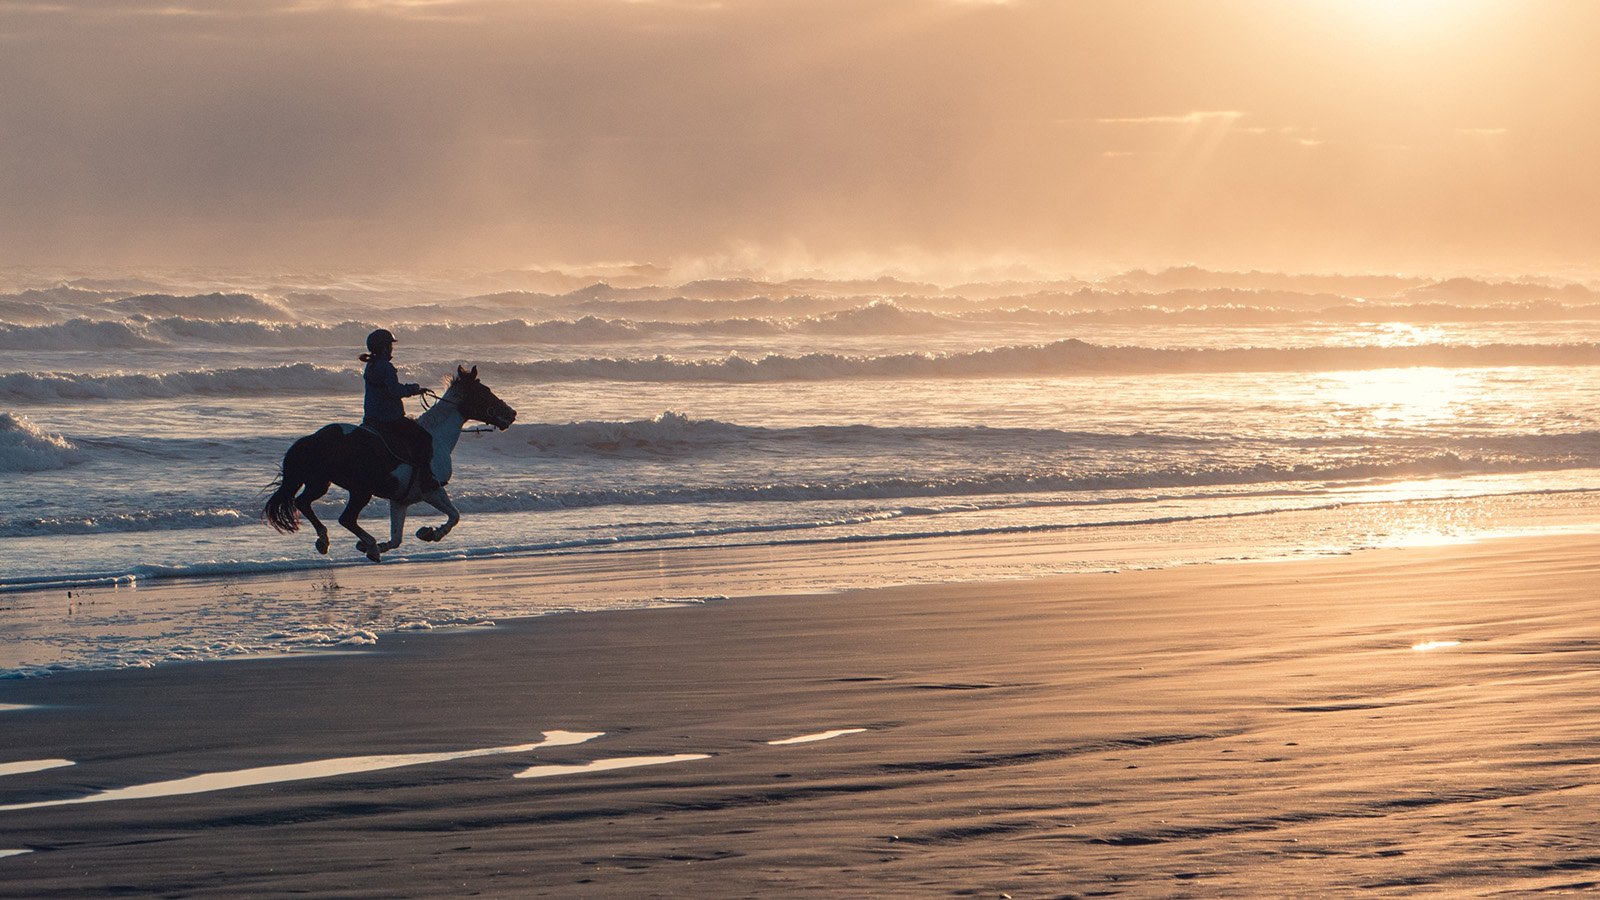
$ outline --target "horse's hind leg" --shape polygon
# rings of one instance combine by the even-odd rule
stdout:
[[[330,543],[329,534],[324,524],[314,512],[312,503],[326,494],[330,487],[330,482],[307,483],[294,502],[301,513],[313,526],[317,535],[315,546],[319,553],[324,555],[328,554]]]
[[[359,526],[359,515],[371,498],[371,493],[359,493],[352,491],[348,502],[338,521],[358,537],[357,549],[365,554],[373,562],[380,561],[382,552],[375,538]]]

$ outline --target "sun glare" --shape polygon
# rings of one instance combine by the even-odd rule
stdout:
[[[1386,20],[1398,23],[1411,23],[1428,19],[1435,19],[1449,15],[1449,10],[1458,4],[1458,0],[1354,0],[1351,5],[1361,8],[1364,13],[1380,21]]]
[[[1332,0],[1340,9],[1366,26],[1378,29],[1408,32],[1446,29],[1468,17],[1483,6],[1482,0]]]
[[[1331,373],[1327,396],[1332,403],[1363,413],[1374,427],[1391,428],[1423,427],[1427,424],[1453,418],[1461,404],[1466,401],[1472,384],[1468,377],[1455,370],[1419,367],[1413,368]]]

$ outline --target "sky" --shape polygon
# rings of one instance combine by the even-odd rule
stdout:
[[[1296,271],[1588,270],[1600,245],[1600,3],[1584,0],[342,0],[0,0],[0,264],[509,267],[696,260],[721,269],[1023,264],[1059,272],[1183,264]]]

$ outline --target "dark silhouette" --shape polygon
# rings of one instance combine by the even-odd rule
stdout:
[[[459,514],[443,486],[450,478],[450,457],[466,421],[481,421],[504,431],[515,419],[517,413],[477,379],[477,368],[459,370],[438,401],[414,423],[439,451],[432,463],[441,476],[431,490],[424,489],[413,462],[394,460],[379,433],[368,427],[334,423],[296,441],[286,453],[274,493],[268,499],[261,517],[280,532],[297,532],[301,513],[311,522],[317,533],[316,547],[320,553],[328,553],[330,536],[311,505],[335,483],[350,492],[349,500],[338,521],[358,537],[357,548],[376,563],[384,552],[400,545],[408,506],[424,501],[447,515],[444,526],[418,529],[417,537],[425,541],[439,541],[459,522]],[[358,516],[374,495],[390,500],[391,538],[382,544],[359,526]]]
[[[364,373],[365,388],[363,425],[377,432],[390,452],[401,462],[412,463],[424,495],[442,486],[432,465],[435,452],[433,436],[405,414],[402,398],[421,395],[424,391],[420,384],[399,382],[397,372],[392,362],[394,335],[386,329],[378,329],[369,334],[366,343],[369,353],[359,355],[359,359],[367,364]]]

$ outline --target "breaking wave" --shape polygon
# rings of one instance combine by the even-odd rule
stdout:
[[[553,383],[574,381],[762,383],[870,379],[945,379],[1132,374],[1331,371],[1429,367],[1600,366],[1600,344],[1520,344],[1198,349],[1095,345],[1074,339],[1044,345],[1008,347],[964,353],[908,353],[860,356],[831,353],[753,357],[734,355],[713,359],[611,357],[480,364],[486,378],[499,383]],[[154,374],[106,374],[19,372],[0,374],[0,401],[31,403],[109,399],[149,399],[193,395],[346,394],[359,389],[359,371],[302,364],[185,371]]]
[[[1157,492],[1165,499],[1192,499],[1213,492],[1324,492],[1330,485],[1600,468],[1600,432],[1519,435],[1490,434],[1449,439],[1253,441],[1247,446],[1228,438],[1142,433],[1102,433],[1028,428],[823,426],[772,428],[693,419],[669,412],[649,420],[514,426],[492,445],[463,453],[470,461],[492,455],[512,485],[539,467],[519,465],[515,460],[626,458],[764,460],[779,452],[796,465],[812,459],[814,477],[706,483],[703,474],[681,481],[608,487],[580,483],[565,489],[522,488],[493,489],[493,482],[462,481],[451,492],[464,514],[517,513],[606,507],[701,506],[736,504],[797,504],[863,502],[894,516],[910,514],[912,502],[931,510],[1040,504],[1100,504],[1112,497]],[[138,511],[99,511],[69,515],[0,517],[0,537],[142,532],[256,525],[260,497],[241,496],[219,502],[175,497],[173,507]],[[44,449],[44,465],[65,465],[93,453],[120,454],[117,446],[77,445],[0,414],[0,435],[25,434],[30,446]],[[283,440],[252,438],[232,441],[227,454],[272,460]],[[949,459],[989,461],[981,465],[949,467]],[[872,460],[876,472],[862,472],[854,460]],[[944,471],[943,477],[918,473],[918,468]],[[164,457],[182,450],[177,440]]]
[[[1070,293],[1042,292],[987,301],[955,296],[880,298],[755,297],[738,300],[586,300],[552,309],[538,308],[545,318],[525,317],[536,310],[452,303],[379,311],[366,306],[296,296],[293,302],[268,300],[241,293],[198,296],[149,295],[71,303],[51,302],[57,293],[31,292],[0,297],[0,349],[27,351],[78,351],[220,346],[274,348],[325,347],[361,348],[365,335],[379,324],[396,333],[402,343],[447,346],[630,343],[674,337],[851,336],[903,337],[959,333],[973,327],[1025,329],[1070,337],[1072,329],[1111,326],[1181,326],[1240,327],[1373,324],[1466,325],[1600,321],[1600,303],[1510,294],[1488,305],[1455,302],[1435,292],[1375,303],[1339,297],[1232,291],[1175,292],[1152,294],[1085,289]]]
[[[157,374],[98,374],[17,372],[0,375],[0,400],[28,403],[67,401],[164,398],[195,395],[256,395],[274,393],[330,394],[358,392],[360,373],[349,370],[330,369],[302,363],[275,367],[243,367],[230,369],[185,371]]]
[[[47,433],[25,418],[16,417],[8,413],[0,413],[0,472],[7,473],[60,469],[79,461],[81,453],[77,446],[60,435]]]
[[[734,355],[712,360],[687,360],[661,355],[650,358],[598,358],[487,365],[485,371],[519,380],[539,382],[602,380],[633,382],[711,382],[748,383],[876,378],[920,379],[1170,373],[1331,371],[1421,367],[1581,366],[1600,365],[1600,344],[1584,343],[1558,345],[1530,344],[1371,346],[1286,348],[1156,348],[1097,345],[1073,339],[1042,345],[1009,347],[952,354],[908,353],[868,356],[820,353],[792,356],[774,354],[758,358]]]

